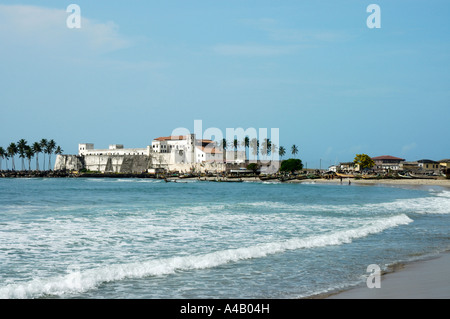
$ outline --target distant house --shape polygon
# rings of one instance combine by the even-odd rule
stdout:
[[[443,159],[439,161],[438,161],[440,165],[440,168],[446,170],[444,169],[449,169],[450,167],[450,159]]]
[[[352,172],[359,171],[360,167],[359,168],[359,164],[355,164],[354,162],[343,162],[338,166],[338,170],[342,172]]]
[[[416,161],[405,161],[400,163],[400,170],[406,172],[417,172],[420,170],[419,163]]]
[[[400,169],[400,163],[405,161],[405,159],[392,156],[388,155],[382,155],[384,156],[372,157],[372,159],[375,163],[375,164],[374,168],[378,170],[386,170],[384,171],[390,170],[394,170],[396,171]]]
[[[337,172],[338,166],[336,165],[331,165],[330,167],[329,165],[328,171],[335,172]]]
[[[419,166],[421,169],[422,170],[426,172],[438,172],[440,168],[440,163],[432,160],[427,159],[423,159],[418,161]]]

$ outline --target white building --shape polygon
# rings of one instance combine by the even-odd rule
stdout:
[[[187,135],[160,137],[153,139],[152,144],[144,148],[126,148],[121,144],[110,144],[108,149],[96,149],[92,143],[85,143],[79,144],[78,151],[78,155],[84,157],[83,161],[86,169],[93,171],[112,172],[139,172],[144,170],[158,168],[165,169],[169,171],[183,171],[198,170],[221,171],[225,170],[227,163],[245,163],[245,152],[228,152],[224,153],[218,143],[211,140],[203,139],[196,139],[194,134]],[[60,163],[59,167],[63,167],[67,161],[64,159],[64,163]]]
[[[109,149],[95,149],[94,144],[90,143],[82,143],[84,144],[79,144],[78,153],[80,156],[93,155],[147,155],[148,157],[150,151],[149,147],[145,148],[126,148],[121,144],[115,144],[109,145]]]
[[[338,168],[338,166],[336,165],[332,165],[328,167],[328,171],[335,172],[337,172]]]
[[[195,138],[195,134],[190,134],[188,135],[174,136],[160,137],[156,138],[152,141],[151,152],[154,154],[171,154],[169,161],[170,162],[176,161],[178,163],[182,162],[185,163],[219,162],[224,162],[223,153],[215,141],[203,139],[201,140]]]

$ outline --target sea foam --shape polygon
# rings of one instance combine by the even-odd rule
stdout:
[[[413,222],[408,216],[402,214],[391,217],[371,220],[361,227],[333,232],[304,238],[294,238],[284,241],[264,243],[235,249],[228,249],[205,254],[174,257],[131,263],[110,265],[84,270],[71,271],[67,274],[49,278],[36,278],[28,282],[9,284],[0,288],[0,299],[19,298],[35,298],[50,295],[62,296],[68,294],[81,293],[97,287],[103,283],[118,281],[131,278],[139,278],[174,274],[178,271],[186,271],[217,267],[225,264],[253,258],[262,258],[266,256],[291,250],[346,244],[355,239],[362,238],[372,234],[376,234],[388,229]]]

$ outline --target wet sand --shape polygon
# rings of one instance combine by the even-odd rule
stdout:
[[[380,288],[369,288],[365,285],[325,297],[327,299],[450,299],[450,252],[447,252],[428,260],[419,261],[406,264],[394,271],[381,276],[381,281]]]

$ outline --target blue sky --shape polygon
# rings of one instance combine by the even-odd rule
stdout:
[[[350,1],[267,1],[263,0],[167,1],[4,1],[0,2],[0,147],[23,138],[30,142],[52,137],[69,154],[76,154],[78,142],[91,142],[101,149],[116,143],[131,147],[146,147],[153,138],[169,135],[175,128],[184,127],[193,131],[194,120],[202,120],[204,129],[210,127],[225,128],[280,128],[280,144],[289,149],[294,143],[300,148],[299,157],[311,167],[327,166],[336,162],[353,160],[356,153],[366,153],[372,156],[391,155],[413,160],[450,158],[450,58],[450,3],[446,1]],[[368,29],[366,7],[373,2],[381,7],[381,29]],[[81,7],[81,29],[68,29],[66,8],[73,2]]]

